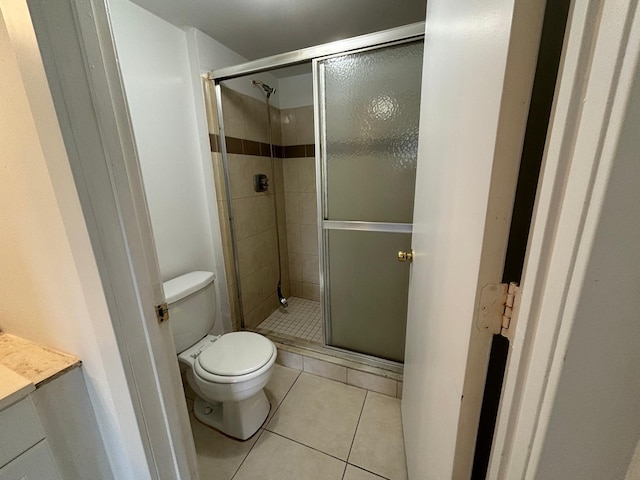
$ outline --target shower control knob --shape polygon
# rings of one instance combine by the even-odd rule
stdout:
[[[407,262],[411,263],[413,261],[414,255],[413,251],[408,251],[410,252],[404,251],[398,251],[397,256],[398,261],[403,262]]]

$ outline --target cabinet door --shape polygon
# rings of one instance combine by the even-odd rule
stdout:
[[[52,457],[47,441],[45,439],[33,447],[5,466],[0,471],[0,480],[60,480],[59,476]]]

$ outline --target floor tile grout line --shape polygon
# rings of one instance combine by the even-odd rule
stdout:
[[[291,441],[305,447],[327,456],[337,460],[346,464],[347,461],[328,453],[318,449],[318,448],[305,444],[300,441],[286,436],[280,433],[274,431],[267,428],[263,429],[273,434]]]
[[[270,431],[266,429],[267,425],[275,415],[293,387],[297,381],[299,377],[301,372],[298,372],[297,376],[291,385],[282,399],[276,407],[271,418],[268,418],[260,429],[261,430],[258,437],[247,453],[238,467],[231,478],[233,480],[246,460],[248,456],[251,452],[258,442],[264,431]]]
[[[242,461],[235,471],[233,475],[230,480],[232,480],[235,478],[243,464],[244,464],[249,455],[252,451],[258,442],[264,431],[264,429],[260,427],[258,435],[255,441],[242,460]]]
[[[342,480],[344,480],[344,478],[346,474],[346,470],[348,466],[348,464],[349,463],[345,462],[343,473],[341,479]]]
[[[355,429],[347,457],[347,463],[348,463],[355,440],[357,433],[360,421],[366,404],[366,399],[367,401],[369,391],[365,389],[365,396]]]
[[[386,480],[390,480],[389,478],[379,474],[375,472],[361,466],[351,463],[347,461],[347,466],[350,465],[354,467],[367,472],[381,479]],[[346,471],[346,466],[345,469]]]
[[[267,424],[271,421],[276,414],[279,409],[298,380],[302,371],[296,371],[298,372],[295,379],[275,409],[272,416],[268,420],[265,424],[264,429],[266,429]],[[284,367],[287,368],[289,367]]]

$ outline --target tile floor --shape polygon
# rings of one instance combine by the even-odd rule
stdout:
[[[407,476],[400,413],[400,400],[395,398],[340,383],[275,364],[273,376],[265,389],[272,406],[270,414],[262,429],[250,439],[244,442],[233,440],[200,423],[190,414],[200,471],[201,480],[406,480]],[[187,388],[188,406],[192,409],[192,391]]]
[[[261,333],[267,333],[272,332],[299,338],[320,344],[322,343],[322,327],[320,307],[320,302],[294,297],[288,298],[289,306],[287,309],[280,308],[275,311],[257,327],[257,331]]]

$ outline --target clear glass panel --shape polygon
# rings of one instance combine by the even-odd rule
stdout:
[[[404,357],[408,289],[410,268],[408,263],[397,262],[397,250],[410,250],[411,234],[339,230],[328,230],[328,292],[330,300],[330,336],[327,340],[330,345],[395,361],[402,362]]]
[[[323,101],[326,142],[323,146],[326,157],[327,210],[324,214],[326,219],[405,223],[412,223],[417,151],[423,42],[419,41],[385,48],[331,58],[320,62],[320,70],[324,76]]]

